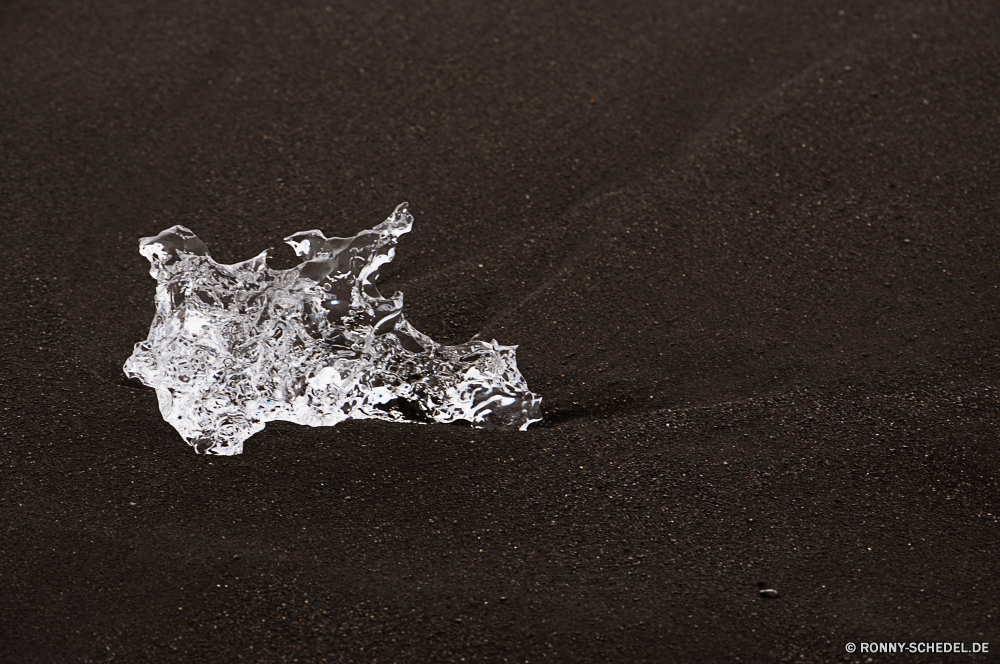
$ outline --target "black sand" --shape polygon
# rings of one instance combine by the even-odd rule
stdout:
[[[847,642],[987,642],[1000,653],[997,563],[1000,388],[998,181],[1000,174],[1000,6],[993,0],[564,3],[104,2],[0,1],[0,462],[0,662],[867,661]],[[126,384],[120,366],[149,327],[154,283],[136,241],[179,222],[195,230],[220,261],[244,260],[298,229],[348,236],[381,221],[406,199],[417,220],[382,282],[382,292],[404,291],[409,321],[441,343],[481,336],[519,345],[519,367],[543,401],[546,420],[523,434],[358,421],[325,430],[273,423],[236,458],[198,457],[160,417],[153,392]],[[972,655],[874,655],[874,661],[977,661]],[[294,264],[286,247],[273,264]]]

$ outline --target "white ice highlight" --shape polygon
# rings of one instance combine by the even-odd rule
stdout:
[[[206,247],[187,227],[175,226],[140,242],[140,253],[151,262],[150,274],[157,280],[156,311],[147,340],[138,343],[124,367],[125,373],[156,389],[161,414],[198,453],[241,454],[244,441],[274,419],[315,426],[332,426],[348,418],[448,422],[467,420],[477,427],[524,429],[540,419],[540,397],[530,392],[516,365],[515,347],[474,340],[458,346],[440,346],[411,326],[402,316],[403,296],[399,291],[387,300],[375,287],[379,268],[392,260],[398,238],[411,229],[413,220],[404,203],[383,223],[352,238],[327,238],[318,230],[296,233],[285,240],[305,262],[289,270],[272,270],[266,266],[266,251],[245,262],[222,266],[210,257]]]

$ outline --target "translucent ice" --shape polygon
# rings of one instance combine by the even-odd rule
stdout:
[[[266,266],[267,252],[234,266],[216,263],[205,246],[189,229],[178,225],[140,241],[140,253],[151,262],[150,274],[157,280],[156,311],[147,340],[137,344],[124,366],[125,373],[156,389],[161,414],[198,453],[229,455],[242,453],[243,442],[272,420],[286,420],[311,426],[334,425],[348,418],[374,418],[397,421],[468,421],[479,427],[524,429],[540,419],[540,398],[531,392],[516,366],[515,347],[474,340],[458,346],[441,346],[412,327],[402,316],[403,293],[384,299],[375,286],[380,267],[393,259],[398,238],[411,229],[413,220],[404,203],[383,223],[352,238],[327,238],[318,230],[296,233],[285,240],[305,262],[289,270],[272,270]]]

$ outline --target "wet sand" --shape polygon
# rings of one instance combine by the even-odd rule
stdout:
[[[997,184],[1000,174],[1000,6],[993,2],[721,2],[463,3],[0,2],[0,396],[0,662],[470,662],[867,661],[847,642],[987,642],[1000,653],[997,574],[1000,253]],[[280,238],[307,228],[346,237],[380,222],[403,200],[417,219],[379,283],[383,293],[405,292],[407,320],[440,343],[461,343],[476,334],[518,346],[519,368],[543,401],[545,420],[524,433],[362,421],[318,429],[273,422],[235,458],[197,456],[160,417],[153,391],[126,383],[120,367],[151,323],[154,284],[136,241],[179,222],[197,232],[220,262],[235,262],[276,246],[274,268],[296,262]],[[957,656],[896,654],[874,661],[953,661]]]

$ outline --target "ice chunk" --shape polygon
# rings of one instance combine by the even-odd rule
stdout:
[[[296,233],[285,240],[305,262],[286,271],[267,268],[267,252],[233,266],[214,262],[203,242],[181,225],[140,241],[140,253],[151,262],[150,274],[157,280],[155,315],[147,339],[137,345],[124,366],[125,373],[156,389],[161,414],[197,452],[224,455],[241,454],[244,441],[274,419],[315,426],[334,425],[348,418],[374,418],[396,421],[468,421],[477,427],[521,429],[540,420],[540,397],[530,392],[516,365],[515,347],[476,340],[457,346],[440,346],[404,320],[402,292],[385,299],[375,286],[380,267],[393,259],[398,238],[411,229],[413,220],[403,203],[386,221],[351,238],[327,238],[318,230]]]

